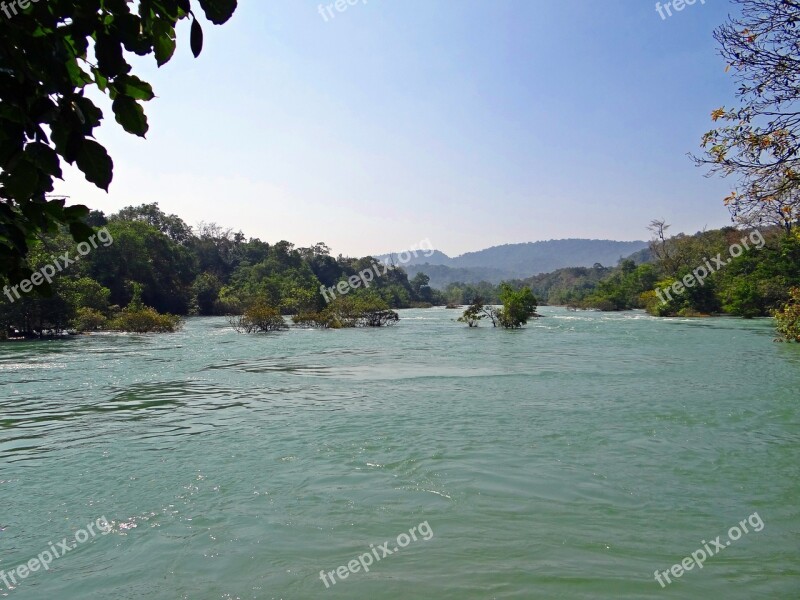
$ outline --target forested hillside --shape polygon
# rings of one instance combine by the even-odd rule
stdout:
[[[96,329],[115,322],[121,330],[151,329],[140,324],[143,318],[155,323],[155,330],[171,330],[174,319],[167,314],[165,322],[155,311],[177,315],[241,315],[249,306],[262,305],[285,315],[316,315],[333,300],[345,296],[388,309],[445,304],[498,303],[501,290],[500,281],[448,281],[441,291],[433,289],[423,267],[410,267],[412,278],[401,268],[371,258],[333,257],[325,244],[298,248],[288,241],[270,243],[208,223],[192,228],[177,216],[164,214],[156,204],[127,208],[109,217],[94,211],[86,223],[101,233],[102,243],[77,256],[74,243],[66,230],[38,238],[27,261],[35,288],[12,286],[1,280],[0,319],[3,335],[32,334],[49,330]],[[796,229],[773,228],[741,230],[732,227],[688,236],[658,237],[634,257],[653,261],[639,264],[633,258],[624,259],[616,266],[569,267],[523,279],[505,279],[513,290],[530,287],[539,303],[612,311],[642,308],[658,316],[686,316],[723,313],[748,317],[769,315],[789,301],[792,287],[800,286],[800,240]],[[53,270],[52,285],[35,277]],[[54,274],[53,260],[71,255]],[[478,267],[489,279],[497,273],[489,267]]]
[[[360,273],[370,270],[369,292],[394,309],[428,304],[439,300],[423,274],[410,280],[403,270],[382,264],[370,257],[359,258],[333,257],[322,242],[310,248],[297,248],[288,241],[270,243],[212,224],[202,224],[194,230],[176,215],[166,215],[155,203],[126,209],[108,217],[98,212],[91,213],[88,225],[107,231],[108,244],[101,244],[84,256],[77,256],[75,243],[66,230],[42,236],[32,244],[27,266],[33,274],[47,268],[58,256],[67,255],[72,263],[54,277],[50,286],[45,283],[26,294],[0,280],[5,293],[0,296],[0,336],[15,332],[22,334],[71,328],[83,315],[100,324],[119,316],[121,308],[139,302],[160,312],[182,315],[214,315],[237,314],[254,302],[265,302],[286,314],[319,311],[327,305],[322,291],[343,282],[358,280]],[[365,293],[365,285],[348,291],[353,297]],[[328,298],[342,294],[328,289]]]
[[[777,227],[743,230],[731,227],[688,236],[682,235],[652,242],[653,263],[638,264],[629,258],[612,270],[601,271],[575,272],[576,281],[564,283],[565,272],[554,281],[552,276],[524,280],[522,284],[536,288],[540,284],[549,284],[538,288],[546,302],[603,310],[645,309],[657,316],[691,316],[723,313],[746,317],[768,316],[781,307],[790,299],[792,288],[800,285],[800,237],[796,228],[787,231]],[[595,281],[597,275],[604,275],[599,281]]]

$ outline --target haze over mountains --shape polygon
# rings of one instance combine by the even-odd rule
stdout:
[[[487,281],[495,284],[507,279],[524,278],[568,267],[590,267],[598,263],[604,266],[614,266],[622,259],[647,248],[649,243],[642,241],[623,241],[580,239],[565,239],[501,245],[451,258],[437,249],[427,258],[422,251],[402,265],[412,277],[421,271],[430,277],[432,287],[441,288],[452,282],[476,283],[480,281]],[[398,252],[379,257],[400,264]]]

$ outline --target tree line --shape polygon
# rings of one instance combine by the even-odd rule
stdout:
[[[110,216],[94,211],[84,221],[89,228],[105,228],[114,243],[95,249],[55,278],[46,291],[34,290],[17,299],[12,295],[0,295],[0,325],[5,335],[40,335],[46,331],[109,329],[140,330],[158,314],[178,316],[241,315],[257,302],[276,309],[280,315],[324,315],[330,324],[351,322],[329,307],[320,291],[347,280],[374,264],[374,258],[333,257],[323,242],[304,249],[284,240],[273,244],[212,224],[201,224],[193,229],[178,216],[164,213],[155,203],[126,208]],[[424,307],[444,303],[440,293],[429,287],[427,275],[420,273],[410,280],[402,269],[389,265],[365,288],[351,291],[347,298],[369,300],[369,305],[390,308]],[[68,228],[62,228],[53,233],[40,235],[29,244],[30,248],[24,267],[28,272],[36,272],[58,255],[75,250],[75,243]],[[169,330],[168,323],[161,322],[156,330]],[[11,282],[8,278],[0,277],[0,288]]]
[[[50,286],[24,293],[18,300],[11,294],[0,295],[0,336],[31,336],[68,330],[172,331],[182,316],[233,316],[231,324],[243,331],[267,331],[283,328],[283,316],[290,314],[297,325],[328,328],[392,325],[397,320],[393,309],[440,305],[472,307],[460,320],[472,326],[485,318],[504,327],[524,325],[539,303],[608,311],[644,309],[656,316],[693,316],[724,314],[746,317],[778,315],[787,339],[798,325],[785,315],[795,315],[800,285],[800,230],[774,226],[748,233],[755,242],[727,260],[731,247],[740,243],[748,231],[732,228],[668,237],[668,224],[655,220],[651,225],[653,236],[649,250],[622,261],[615,267],[572,268],[496,285],[452,283],[442,291],[431,288],[427,275],[419,271],[411,280],[403,269],[388,265],[368,284],[329,301],[320,291],[357,279],[363,270],[374,268],[375,258],[334,257],[325,243],[300,248],[285,240],[272,244],[211,223],[192,228],[177,216],[164,213],[156,203],[127,208],[109,216],[95,210],[86,220],[87,227],[104,229],[113,243],[101,245],[57,275]],[[74,240],[66,228],[32,241],[25,268],[36,273],[56,257],[74,250]],[[664,294],[714,258],[721,266],[696,285],[685,287],[680,294]],[[0,288],[10,281],[0,277]]]
[[[653,236],[649,250],[622,260],[614,267],[595,266],[568,268],[494,286],[486,281],[477,284],[451,283],[441,292],[448,304],[498,304],[504,289],[530,289],[543,305],[559,305],[578,310],[622,311],[640,309],[659,317],[691,317],[724,314],[746,318],[777,316],[780,334],[786,339],[800,339],[800,321],[797,316],[800,299],[800,228],[774,225],[758,229],[742,229],[731,227],[685,235],[667,236],[669,225],[661,221],[653,221],[650,226]],[[700,281],[692,281],[699,269],[706,274]],[[746,248],[742,244],[743,238],[757,240]],[[670,292],[677,286],[683,288],[679,294]],[[479,305],[471,315],[483,314]],[[731,248],[739,248],[733,255]]]

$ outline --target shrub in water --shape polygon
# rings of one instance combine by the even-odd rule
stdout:
[[[289,328],[279,310],[271,306],[261,299],[253,303],[246,309],[242,315],[229,317],[229,321],[234,328],[241,333],[251,333],[268,332],[281,330]]]
[[[791,299],[781,310],[777,311],[775,315],[778,331],[786,341],[791,341],[800,342],[800,288],[793,288],[791,291]]]

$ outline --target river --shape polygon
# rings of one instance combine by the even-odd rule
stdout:
[[[301,330],[249,337],[235,333],[222,318],[191,318],[179,333],[159,336],[100,334],[60,341],[5,343],[0,351],[0,571],[16,573],[17,586],[0,583],[0,596],[24,600],[219,599],[584,599],[655,598],[798,599],[800,589],[800,345],[776,344],[770,320],[706,319],[654,319],[640,312],[608,314],[544,307],[545,317],[516,332],[463,326],[452,309],[403,310],[398,326],[377,330]],[[15,569],[46,552],[62,554],[24,578]],[[701,548],[708,557],[678,576],[668,571]],[[110,526],[90,536],[84,528],[104,517]],[[724,551],[710,544],[720,535]]]

